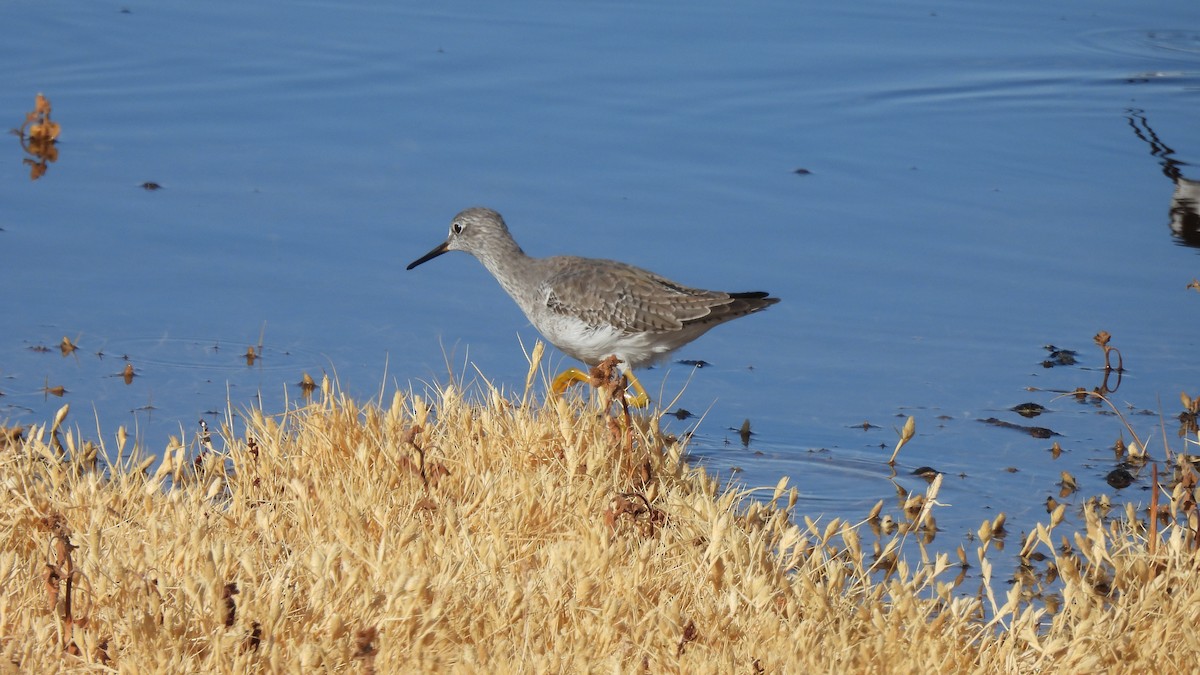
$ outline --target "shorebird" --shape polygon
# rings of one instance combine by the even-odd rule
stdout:
[[[780,301],[765,292],[720,292],[687,287],[646,270],[617,261],[573,256],[529,257],[514,240],[499,212],[476,206],[458,213],[452,221],[446,240],[407,266],[408,271],[449,251],[465,251],[479,260],[520,308],[542,336],[561,351],[593,367],[613,355],[637,393],[629,402],[642,408],[650,399],[630,370],[655,363],[720,324],[764,309]],[[552,389],[558,395],[574,381],[590,381],[587,375],[573,367],[554,379]]]

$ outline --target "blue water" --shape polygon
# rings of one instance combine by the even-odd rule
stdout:
[[[676,354],[712,364],[694,373],[681,363],[649,371],[642,379],[658,399],[692,410],[704,420],[667,421],[674,432],[695,430],[692,454],[722,475],[759,486],[790,475],[805,514],[859,518],[875,500],[896,498],[885,462],[905,417],[915,415],[919,435],[901,452],[898,482],[913,490],[925,484],[906,473],[925,464],[948,473],[938,517],[949,546],[999,510],[1028,528],[1065,469],[1081,483],[1075,501],[1114,491],[1104,483],[1123,425],[1101,407],[1056,397],[1055,391],[1100,385],[1103,359],[1091,336],[1110,331],[1128,370],[1112,398],[1141,435],[1157,438],[1160,411],[1175,451],[1179,391],[1200,395],[1197,251],[1170,227],[1176,185],[1200,179],[1200,4],[1189,2],[860,3],[825,7],[798,3],[385,3],[71,3],[50,1],[0,4],[0,54],[8,65],[0,93],[0,122],[16,128],[41,90],[63,128],[58,159],[34,182],[15,136],[0,153],[0,263],[4,322],[0,338],[0,423],[46,423],[65,402],[81,435],[110,441],[123,424],[154,452],[230,405],[279,411],[300,397],[299,378],[327,374],[355,397],[481,373],[507,391],[521,388],[534,331],[481,266],[464,254],[448,255],[408,273],[402,267],[443,239],[452,214],[472,204],[499,209],[528,253],[616,257],[697,287],[769,291],[784,301],[768,311],[717,329]],[[1079,366],[1044,369],[1045,344],[1079,351]],[[1054,429],[1050,441],[978,421],[991,418]],[[1007,409],[1030,400],[1052,411],[1026,421]],[[266,355],[249,367],[240,355],[261,340]],[[755,434],[746,448],[735,431],[748,418]],[[1146,500],[1144,477],[1121,496]],[[81,345],[67,357],[56,348],[64,335]],[[116,377],[127,361],[137,369],[133,384]],[[1054,461],[1047,449],[1057,439],[1065,453]]]

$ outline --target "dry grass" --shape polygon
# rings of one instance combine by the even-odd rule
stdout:
[[[1100,503],[1088,506],[1085,531],[1060,533],[1061,510],[1024,542],[1021,559],[1045,568],[1012,586],[991,578],[989,555],[995,522],[982,526],[972,561],[985,581],[978,594],[955,588],[953,577],[962,567],[942,556],[910,563],[895,554],[902,538],[919,535],[936,504],[936,485],[897,514],[900,524],[875,544],[869,523],[795,521],[793,494],[782,485],[756,493],[723,488],[682,461],[680,447],[643,419],[627,439],[622,420],[594,403],[513,399],[486,387],[470,402],[457,387],[446,387],[431,401],[398,392],[389,403],[358,404],[327,388],[317,401],[278,417],[252,413],[192,449],[174,443],[151,474],[154,458],[132,449],[118,467],[97,466],[106,449],[79,442],[77,433],[36,427],[0,443],[3,488],[0,518],[0,668],[7,672],[114,670],[126,672],[504,672],[1144,672],[1194,669],[1200,647],[1194,627],[1200,610],[1194,475],[1183,458],[1150,546],[1142,512],[1107,518]],[[1062,587],[1050,604],[1034,601],[1034,585],[1052,579]]]

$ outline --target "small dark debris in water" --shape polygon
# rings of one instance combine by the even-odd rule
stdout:
[[[44,345],[35,345],[29,347],[30,350],[39,353],[47,353],[52,350]]]
[[[1004,513],[1000,513],[993,521],[992,532],[993,537],[1000,539],[1004,539],[1007,535],[1007,531],[1005,524],[1006,519]]]
[[[119,13],[124,14],[132,14],[132,12],[130,8],[126,7],[122,7],[119,12]]]
[[[1194,398],[1185,392],[1181,392],[1180,397],[1180,401],[1183,407],[1183,411],[1179,413],[1177,418],[1181,425],[1180,436],[1189,436],[1196,433],[1200,426],[1198,426],[1198,416],[1200,416],[1200,397]]]
[[[685,420],[694,417],[693,413],[683,408],[680,408],[675,411],[666,413],[680,420]]]
[[[750,421],[746,418],[738,431],[743,446],[748,446],[750,439],[752,435]]]
[[[801,175],[811,175],[812,173],[811,171],[805,168],[798,168],[793,171],[794,174]]]
[[[25,114],[25,120],[18,129],[12,129],[10,133],[17,136],[22,150],[30,156],[24,159],[23,163],[30,168],[30,180],[37,180],[46,174],[49,164],[57,161],[59,155],[56,142],[61,130],[61,124],[51,121],[51,103],[41,92],[35,96],[35,109]]]
[[[1077,491],[1078,488],[1076,480],[1073,475],[1066,471],[1062,471],[1060,477],[1060,497],[1064,498]]]
[[[64,357],[75,352],[78,348],[77,344],[73,343],[68,337],[64,336],[60,342],[59,349]]]
[[[1069,488],[1073,491],[1077,489],[1077,482],[1073,475],[1066,471],[1062,471],[1060,474],[1060,478],[1059,485]]]
[[[1049,354],[1049,358],[1042,362],[1043,368],[1050,368],[1058,366],[1063,366],[1076,365],[1076,358],[1077,352],[1073,350],[1060,349],[1053,345],[1045,345],[1044,348]]]
[[[1026,402],[1013,407],[1011,410],[1026,418],[1033,418],[1047,411],[1042,405],[1031,402]]]
[[[924,478],[928,482],[932,482],[940,472],[928,466],[922,466],[913,470],[911,474]]]
[[[152,181],[148,181],[143,183],[139,186],[145,190],[150,191],[154,191],[158,190],[163,189],[162,185]]]
[[[302,378],[298,385],[305,396],[310,396],[317,387],[317,384],[313,378],[306,372],[304,372]]]
[[[1185,435],[1189,436],[1196,433],[1200,428],[1200,423],[1198,423],[1198,413],[1194,412],[1185,411],[1178,414],[1178,420],[1181,426],[1181,436]]]
[[[706,367],[712,365],[706,361],[700,360],[680,360],[676,363],[683,365],[691,366],[697,368],[701,368]]]
[[[1118,468],[1110,472],[1106,477],[1106,482],[1115,489],[1122,489],[1127,487],[1134,482],[1134,477],[1130,472],[1122,468]]]
[[[1024,432],[1036,438],[1049,438],[1058,434],[1047,428],[1041,427],[1020,425],[998,419],[993,417],[981,421],[987,424],[1003,428],[1012,429]]]
[[[880,428],[876,425],[874,425],[865,420],[863,422],[857,425],[854,425],[854,428],[860,428],[865,431],[875,428]]]

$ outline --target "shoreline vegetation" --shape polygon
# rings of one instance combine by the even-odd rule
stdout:
[[[940,478],[892,512],[881,504],[857,523],[797,513],[794,488],[724,486],[687,463],[684,445],[659,430],[654,419],[605,403],[613,388],[544,401],[529,394],[539,361],[536,350],[523,396],[507,395],[490,386],[444,385],[427,397],[403,391],[369,402],[353,401],[324,381],[310,401],[276,415],[229,411],[222,429],[153,454],[130,443],[123,430],[103,441],[86,441],[58,419],[0,437],[0,583],[0,672],[645,672],[734,673],[833,672],[1187,672],[1200,656],[1196,473],[1185,453],[1170,454],[1151,504],[1118,506],[1091,499],[1067,526],[1062,504],[1039,526],[1002,552],[992,545],[1003,519],[985,522],[956,557],[926,552],[921,531],[932,526]],[[1013,580],[993,577],[991,561],[1017,555],[1020,569]],[[917,542],[917,560],[902,557]]]

